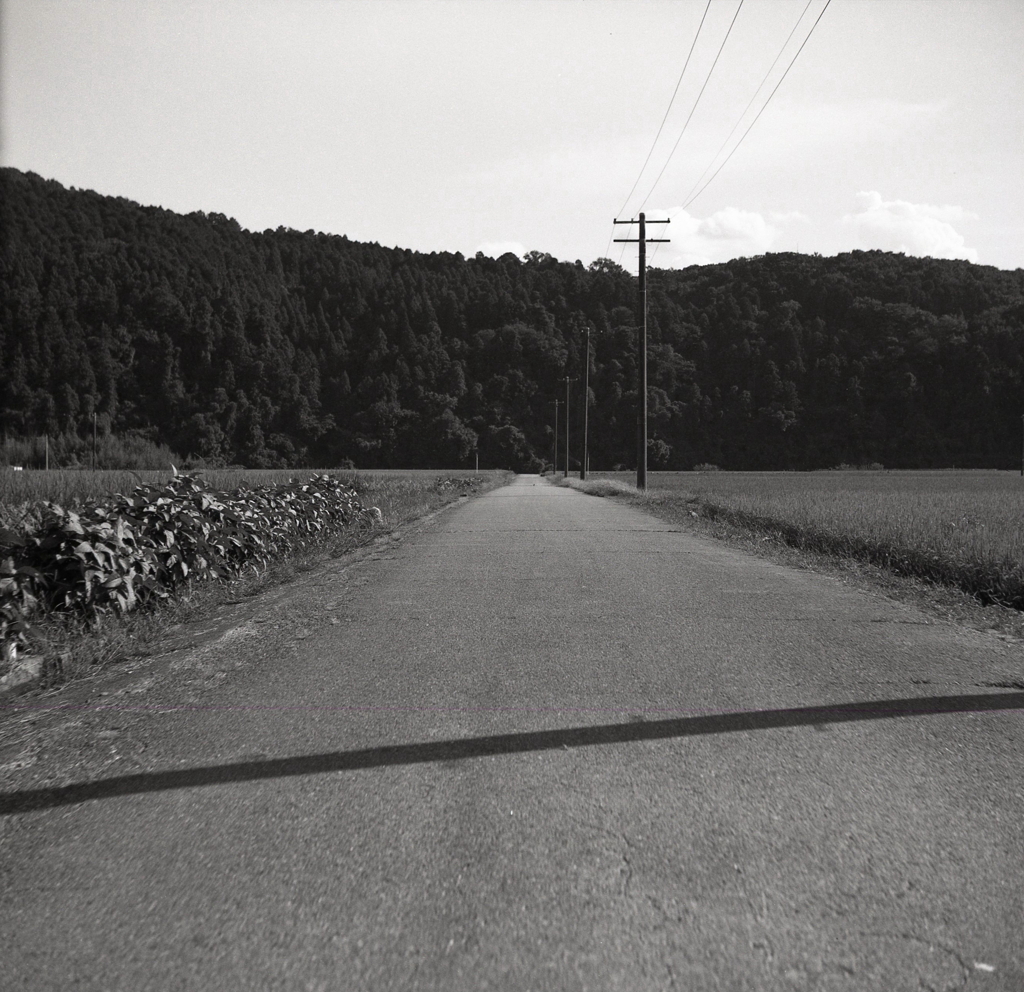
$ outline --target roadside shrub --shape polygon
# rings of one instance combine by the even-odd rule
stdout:
[[[166,484],[142,484],[131,492],[70,510],[47,501],[33,514],[27,514],[20,530],[0,530],[0,643],[8,660],[26,639],[31,618],[46,611],[72,614],[95,624],[105,613],[125,613],[144,603],[165,598],[183,583],[234,577],[249,568],[264,568],[273,557],[313,543],[342,528],[360,525],[371,527],[381,518],[377,508],[364,508],[353,489],[330,475],[315,475],[308,481],[216,492],[192,476],[176,475]]]

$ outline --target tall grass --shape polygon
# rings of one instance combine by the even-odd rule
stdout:
[[[791,546],[870,562],[900,573],[963,589],[985,603],[995,602],[1024,610],[1024,481],[1016,473],[989,471],[945,471],[915,472],[838,471],[809,473],[650,473],[649,499],[685,506],[705,517],[772,534]]]
[[[77,469],[87,466],[103,469],[167,470],[170,464],[181,462],[180,458],[166,446],[158,444],[139,434],[128,433],[119,435],[104,434],[97,437],[95,450],[91,438],[82,438],[75,434],[62,434],[16,438],[6,436],[0,439],[0,467],[17,466],[28,469]]]

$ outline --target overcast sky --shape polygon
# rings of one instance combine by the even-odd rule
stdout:
[[[1024,268],[1024,4],[1017,0],[832,0],[788,74],[733,156],[701,195],[685,206],[702,173],[729,152],[770,93],[826,3],[818,0],[745,0],[710,77],[709,73],[740,0],[712,0],[663,131],[633,196],[624,204],[655,138],[707,6],[707,0],[449,0],[440,3],[409,0],[2,0],[0,162],[61,182],[183,212],[200,209],[234,216],[245,228],[306,228],[425,251],[545,251],[565,260],[619,257],[622,246],[608,244],[615,215],[673,218],[654,265],[682,265],[785,250],[831,254],[853,248],[878,248]],[[720,158],[714,159],[796,25],[796,32]],[[635,271],[636,247],[629,246],[621,262]]]

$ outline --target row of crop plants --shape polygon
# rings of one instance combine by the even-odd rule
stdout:
[[[95,623],[103,614],[128,612],[137,606],[167,597],[185,583],[231,578],[266,566],[272,558],[314,543],[344,528],[373,527],[382,517],[377,507],[363,507],[354,489],[326,473],[306,480],[218,492],[193,476],[176,474],[168,483],[140,485],[130,493],[93,500],[71,511],[53,502],[42,502],[16,526],[0,528],[0,643],[5,661],[10,662],[29,640],[32,624],[47,614],[71,615]]]

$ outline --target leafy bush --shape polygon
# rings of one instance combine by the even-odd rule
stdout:
[[[41,514],[28,517],[20,530],[0,530],[0,640],[6,657],[27,638],[29,620],[40,613],[59,612],[97,623],[103,613],[124,613],[141,604],[166,597],[182,583],[236,577],[246,569],[266,566],[272,557],[314,543],[341,528],[357,525],[373,526],[380,518],[379,510],[362,506],[354,490],[329,475],[315,475],[307,482],[292,480],[282,485],[241,488],[228,493],[211,490],[194,477],[177,475],[166,484],[142,484],[127,496],[117,494],[105,502],[91,502],[73,511],[51,502],[41,503]]]

